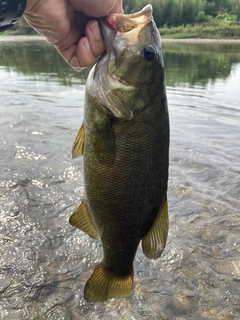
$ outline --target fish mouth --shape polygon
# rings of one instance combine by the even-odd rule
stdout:
[[[136,13],[130,14],[111,14],[105,17],[103,21],[105,21],[108,27],[116,33],[117,32],[125,33],[130,31],[142,24],[146,24],[150,20],[152,19],[152,5],[149,4],[146,6],[140,11]]]
[[[125,100],[130,96],[134,96],[136,89],[136,85],[130,76],[131,81],[128,81],[128,76],[124,68],[121,69],[117,62],[125,55],[130,56],[130,60],[134,59],[134,55],[139,56],[142,51],[142,47],[148,39],[145,41],[145,27],[153,23],[152,10],[152,6],[149,4],[140,11],[132,14],[127,14],[113,13],[99,19],[99,23],[103,38],[106,51],[102,55],[96,67],[95,71],[96,75],[100,69],[100,66],[104,65],[106,75],[102,78],[107,84],[104,89],[102,88],[98,88],[98,98],[103,106],[103,110],[116,118],[123,118],[129,120],[133,119],[136,113],[135,109],[125,103],[115,105],[117,99],[116,96],[121,95],[124,91]],[[143,40],[139,41],[140,34],[143,34]],[[123,56],[120,55],[123,51]]]
[[[114,37],[115,36],[119,33],[126,33],[133,30],[141,25],[145,25],[146,24],[151,20],[152,20],[152,5],[148,4],[140,11],[136,13],[130,14],[120,14],[116,13],[110,14],[105,17],[100,19],[100,23],[103,33],[103,38],[105,33],[109,35],[109,29],[113,32]]]

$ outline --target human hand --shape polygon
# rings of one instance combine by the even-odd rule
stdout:
[[[97,57],[103,53],[105,48],[98,23],[96,18],[107,15],[108,13],[123,12],[122,5],[122,0],[37,0],[27,0],[24,17],[29,24],[39,33],[45,37],[50,44],[54,45],[59,52],[67,62],[71,66],[77,71],[81,71],[85,67],[92,65]]]

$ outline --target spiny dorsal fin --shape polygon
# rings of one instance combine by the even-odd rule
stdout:
[[[82,202],[80,205],[74,212],[71,216],[69,220],[69,223],[73,226],[88,234],[88,235],[94,239],[99,239],[99,235],[90,218],[86,209],[84,202],[82,200]]]
[[[102,264],[98,264],[95,268],[93,273],[86,283],[84,291],[84,295],[87,300],[94,302],[101,302],[106,300],[110,298],[119,297],[123,297],[127,296],[131,293],[133,282],[133,270],[130,275],[125,277],[114,274],[108,271],[104,268]]]
[[[81,156],[83,153],[84,148],[85,134],[84,124],[82,124],[80,128],[73,144],[72,151],[72,158],[74,159]]]
[[[155,259],[161,256],[161,255],[164,250],[166,244],[168,232],[168,207],[167,200],[165,200],[159,211],[157,216],[153,224],[147,234],[143,237],[142,242],[142,247],[143,251],[147,258],[151,259]]]

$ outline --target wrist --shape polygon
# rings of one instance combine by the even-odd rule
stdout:
[[[8,29],[14,26],[14,25],[20,18],[24,12],[26,4],[26,0],[7,0],[3,1],[0,1],[0,32]]]

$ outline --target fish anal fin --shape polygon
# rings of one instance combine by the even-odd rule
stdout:
[[[73,226],[88,234],[88,235],[94,239],[99,239],[99,235],[90,218],[84,203],[84,201],[82,201],[82,202],[79,206],[74,212],[71,216],[69,220],[69,223]]]
[[[123,277],[112,273],[105,269],[100,262],[95,268],[93,273],[86,283],[84,291],[84,295],[87,300],[93,302],[101,302],[106,300],[110,298],[119,297],[123,297],[128,296],[131,292],[133,284],[133,272],[128,276]]]
[[[72,147],[72,158],[74,159],[79,157],[83,154],[85,138],[85,133],[84,124],[82,124],[79,130]]]
[[[143,252],[146,256],[147,258],[151,259],[155,259],[161,256],[161,255],[164,250],[166,244],[168,232],[168,204],[166,199],[162,205],[156,217],[156,218],[151,227],[147,233],[142,239],[142,246]]]

